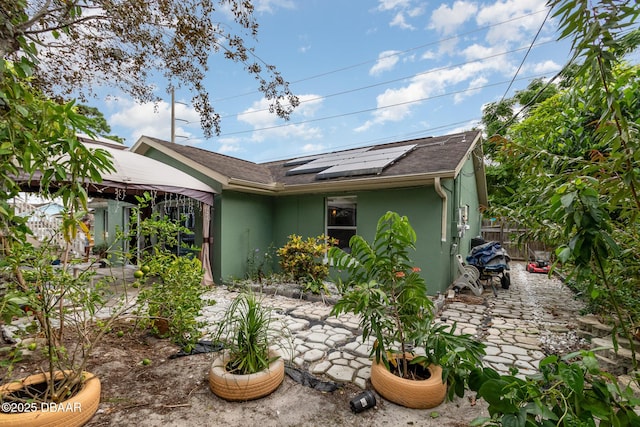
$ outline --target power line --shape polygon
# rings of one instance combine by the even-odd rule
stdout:
[[[300,101],[300,104],[313,102],[338,96],[386,85],[413,78],[447,70],[497,57],[506,55],[527,49],[528,50],[527,55],[533,46],[527,46],[507,51],[472,60],[441,67],[422,72],[385,81],[369,85],[330,94],[328,95],[320,96]],[[263,108],[239,113],[229,114],[221,117],[221,119],[225,119],[253,114],[268,111],[268,108]],[[554,41],[547,41],[535,45],[536,48],[547,44],[554,43]]]
[[[387,142],[392,142],[411,139],[415,139],[420,137],[433,136],[435,131],[458,127],[462,125],[480,121],[481,117],[473,117],[465,120],[420,130],[402,134],[391,135],[384,137],[366,140],[355,143],[336,146],[332,147],[332,150],[343,150],[365,146],[381,144]],[[266,159],[256,162],[258,163],[265,163],[282,159],[282,157],[273,157],[275,158]],[[313,155],[313,152],[305,152],[304,155]],[[291,154],[291,158],[296,157],[296,154]]]
[[[437,45],[447,41],[453,40],[505,24],[530,17],[543,12],[547,11],[547,9],[542,9],[537,11],[526,14],[493,24],[478,28],[474,30],[444,38],[428,43],[391,54],[350,65],[332,70],[307,77],[290,82],[291,85],[319,78],[356,68],[366,65],[378,62],[380,59],[384,59],[402,55],[406,53],[422,49],[431,46]],[[240,94],[216,99],[211,102],[217,103],[259,93],[258,89]]]
[[[551,12],[551,8],[549,8],[547,13],[532,41],[520,64],[500,101],[500,103],[503,101],[520,71],[526,60],[529,54],[544,26]]]
[[[501,82],[493,83],[482,86],[475,87],[422,98],[384,106],[382,107],[377,107],[334,115],[294,122],[289,122],[277,125],[254,129],[232,132],[220,134],[220,137],[224,137],[255,132],[270,130],[287,127],[316,122],[328,120],[355,115],[385,109],[397,107],[425,101],[477,90],[501,85],[509,81],[503,81]],[[536,76],[532,76],[522,77],[516,80],[534,79],[542,76],[541,74]]]

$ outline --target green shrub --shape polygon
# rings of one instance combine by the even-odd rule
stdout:
[[[262,300],[248,290],[234,299],[219,323],[213,339],[217,342],[221,342],[230,355],[230,360],[226,368],[229,372],[241,375],[254,374],[267,368],[278,357],[273,357],[269,354],[270,346],[276,344],[275,339],[278,332],[272,328],[272,308],[266,307],[262,304]]]
[[[158,252],[149,263],[150,271],[141,280],[148,284],[139,292],[137,314],[143,317],[142,326],[150,326],[158,336],[169,338],[187,352],[191,350],[202,336],[200,331],[206,324],[196,320],[207,301],[201,297],[208,289],[202,284],[203,270],[201,263],[197,258],[179,257],[175,255]],[[152,280],[155,276],[159,280]]]
[[[479,417],[471,423],[475,426],[495,426],[530,427],[536,426],[577,427],[636,426],[640,425],[640,417],[634,411],[640,401],[634,394],[632,388],[619,383],[616,377],[600,369],[596,358],[592,352],[583,351],[561,357],[549,356],[540,362],[540,373],[523,379],[517,376],[517,369],[510,375],[500,375],[491,368],[479,369],[472,373],[469,382],[471,389],[478,392],[478,396],[487,401],[490,417]]]
[[[329,247],[337,243],[335,239],[322,235],[315,237],[308,237],[305,241],[300,235],[289,235],[289,241],[283,247],[278,249],[277,254],[280,258],[279,264],[285,274],[289,275],[295,282],[321,280],[327,277],[329,271],[324,259]]]

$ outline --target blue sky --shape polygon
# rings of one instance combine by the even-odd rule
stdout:
[[[546,0],[450,1],[377,0],[254,0],[260,29],[255,46],[257,56],[278,68],[302,102],[287,122],[267,112],[267,104],[256,89],[255,81],[241,66],[213,56],[206,86],[216,109],[222,116],[222,134],[210,139],[203,139],[197,114],[188,104],[192,94],[178,91],[176,95],[177,143],[186,144],[256,162],[262,162],[336,150],[467,130],[478,125],[483,105],[496,101],[526,87],[533,77],[551,78],[569,59],[569,42],[557,42],[557,22],[547,17]],[[114,133],[126,139],[126,145],[132,146],[141,134],[170,140],[170,98],[162,81],[157,81],[158,91],[166,101],[157,106],[136,104],[132,100],[110,92],[116,99],[111,101],[93,100],[88,103],[102,110]]]

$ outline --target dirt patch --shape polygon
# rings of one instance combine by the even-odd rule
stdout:
[[[155,338],[146,331],[137,330],[126,324],[119,324],[107,335],[90,359],[88,369],[100,377],[102,388],[102,396],[99,410],[87,426],[131,425],[142,426],[224,425],[233,426],[368,426],[372,425],[389,426],[407,425],[422,426],[467,426],[474,417],[487,414],[484,402],[475,403],[467,397],[443,404],[437,408],[426,410],[407,409],[388,402],[374,393],[378,406],[356,414],[351,411],[349,401],[363,391],[353,384],[346,384],[334,392],[321,392],[296,382],[288,376],[276,392],[262,399],[248,402],[228,402],[217,397],[208,389],[207,375],[214,354],[201,354],[183,357],[170,358],[180,350],[166,340]],[[31,358],[22,364],[25,371],[34,366]]]

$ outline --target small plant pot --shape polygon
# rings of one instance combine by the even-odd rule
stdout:
[[[284,360],[280,357],[271,363],[267,369],[257,373],[245,375],[239,375],[228,372],[226,367],[230,360],[229,352],[224,352],[213,361],[209,374],[209,385],[212,392],[223,399],[231,401],[245,401],[257,399],[268,395],[277,389],[284,380]],[[278,356],[276,352],[270,351],[270,357],[274,357]]]
[[[374,388],[381,396],[390,401],[408,408],[421,409],[433,408],[439,405],[444,401],[446,394],[447,384],[442,382],[442,367],[435,365],[430,365],[428,369],[430,373],[430,377],[425,380],[410,380],[399,377],[388,370],[384,364],[379,364],[374,361],[371,368],[371,382]]]
[[[58,404],[50,403],[33,403],[40,409],[29,412],[0,414],[0,427],[21,427],[54,426],[76,427],[86,424],[93,416],[97,410],[100,402],[101,386],[99,378],[88,372],[83,373],[85,379],[81,389],[76,395]],[[4,396],[13,392],[17,392],[24,387],[44,383],[49,377],[49,373],[31,375],[19,381],[11,382],[0,387],[0,396]],[[55,379],[62,378],[62,372],[58,372]]]
[[[157,336],[161,338],[168,336],[169,332],[169,322],[167,319],[163,318],[157,318],[152,321],[152,327],[156,332],[157,330]]]

